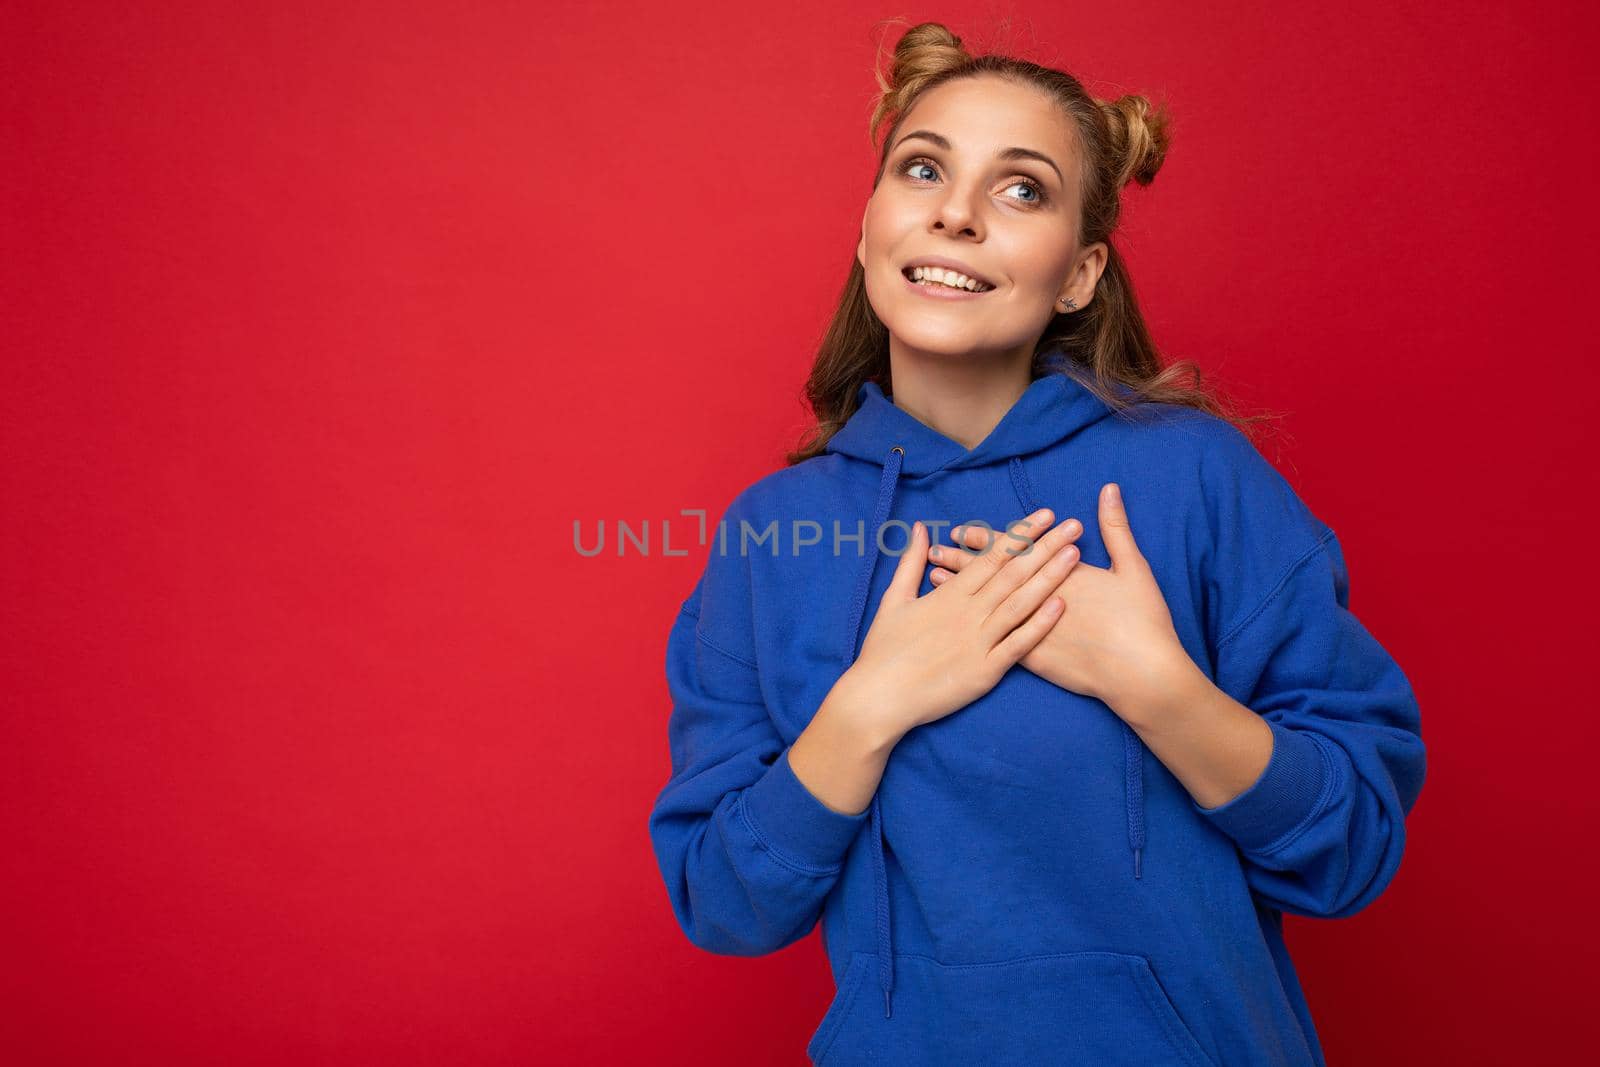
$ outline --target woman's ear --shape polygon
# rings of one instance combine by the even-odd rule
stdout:
[[[1082,296],[1077,297],[1080,307],[1086,307],[1092,300],[1095,295],[1097,284],[1108,262],[1108,250],[1105,242],[1096,242],[1083,251],[1080,257],[1072,279],[1072,288],[1082,291]]]
[[[861,265],[865,270],[865,227],[866,211],[864,210],[861,229],[861,236],[857,249],[856,258]]]

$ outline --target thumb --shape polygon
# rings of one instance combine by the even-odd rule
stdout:
[[[1107,483],[1102,487],[1099,504],[1099,523],[1102,541],[1105,545],[1114,570],[1126,565],[1143,564],[1144,560],[1133,536],[1118,483]]]
[[[927,530],[919,520],[912,525],[908,543],[902,553],[890,584],[884,597],[898,596],[907,599],[914,599],[921,584],[929,543]]]

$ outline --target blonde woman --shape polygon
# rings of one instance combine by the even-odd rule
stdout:
[[[1341,545],[1212,398],[1161,365],[1113,242],[1122,187],[1153,180],[1167,146],[1165,120],[1139,96],[1097,101],[1070,75],[1006,57],[972,57],[944,26],[923,23],[901,39],[872,127],[891,119],[848,283],[807,385],[818,426],[786,466],[743,490],[723,515],[705,570],[673,622],[667,657],[672,774],[650,813],[649,830],[675,915],[693,944],[719,954],[764,955],[802,938],[819,922],[837,990],[806,1051],[820,1064],[1322,1065],[1317,1033],[1282,936],[1282,914],[1346,917],[1370,903],[1394,878],[1426,766],[1417,703],[1403,671],[1351,613]]]

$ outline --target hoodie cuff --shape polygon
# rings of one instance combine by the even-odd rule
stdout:
[[[869,818],[870,809],[854,816],[837,812],[823,804],[794,774],[788,760],[789,749],[785,748],[773,765],[743,795],[744,817],[752,832],[764,847],[783,863],[811,874],[833,873],[841,866],[844,856],[863,823]]]
[[[1192,801],[1194,809],[1235,840],[1244,851],[1267,854],[1291,841],[1323,808],[1325,790],[1333,775],[1319,742],[1311,735],[1268,720],[1274,741],[1271,759],[1256,781],[1237,797],[1215,808],[1205,808]]]

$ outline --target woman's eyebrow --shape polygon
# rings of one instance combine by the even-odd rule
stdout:
[[[996,152],[996,158],[1006,160],[1032,159],[1045,163],[1054,170],[1059,181],[1064,184],[1064,177],[1060,169],[1049,156],[1031,149],[1020,147],[1010,147]],[[927,130],[916,130],[901,136],[893,147],[897,148],[906,141],[915,138],[927,140],[946,151],[952,150],[951,142],[943,136],[935,132]]]

